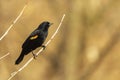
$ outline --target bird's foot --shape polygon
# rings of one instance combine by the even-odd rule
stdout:
[[[36,60],[37,55],[32,52],[34,60],[35,58]]]
[[[42,49],[45,50],[46,46],[44,45],[40,46],[44,48]]]

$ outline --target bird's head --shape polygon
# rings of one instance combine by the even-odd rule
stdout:
[[[49,21],[45,21],[43,22],[39,25],[38,29],[42,29],[46,30],[54,23],[47,22]]]

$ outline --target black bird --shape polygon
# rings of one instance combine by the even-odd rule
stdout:
[[[48,28],[53,24],[47,21],[44,22],[42,22],[38,27],[38,28],[33,31],[25,41],[22,46],[22,50],[20,55],[16,61],[15,64],[18,64],[23,60],[24,56],[31,52],[32,52],[32,53],[35,58],[35,54],[34,56],[33,50],[34,50],[39,47],[44,47],[45,49],[45,46],[43,44],[48,34]]]

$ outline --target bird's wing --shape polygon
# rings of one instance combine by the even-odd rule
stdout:
[[[38,34],[41,34],[42,33],[41,30],[36,30],[30,34],[29,39],[29,40],[33,40],[38,38]]]
[[[42,34],[42,31],[40,30],[36,30],[34,31],[30,34],[30,35],[25,41],[22,46],[22,48],[26,48],[24,47],[28,46],[29,43],[33,40],[37,39],[38,37],[38,35]]]

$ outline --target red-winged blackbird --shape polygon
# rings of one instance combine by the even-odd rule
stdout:
[[[34,50],[39,47],[46,47],[42,45],[46,38],[48,34],[48,29],[52,23],[46,21],[42,23],[37,27],[39,28],[35,29],[25,41],[22,46],[22,50],[20,55],[16,61],[15,64],[19,64],[23,59],[25,55],[26,55]]]

